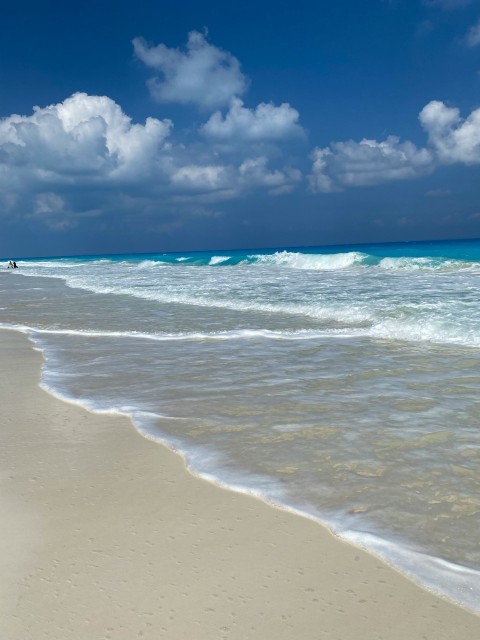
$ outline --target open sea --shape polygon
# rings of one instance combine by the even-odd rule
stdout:
[[[480,613],[480,240],[267,250],[48,258],[18,260],[19,270],[1,269],[0,326],[25,331],[45,356],[41,385],[55,395],[95,410],[129,414],[140,433],[182,452],[192,472],[228,487],[252,494],[322,522],[340,536],[377,554],[419,583]]]

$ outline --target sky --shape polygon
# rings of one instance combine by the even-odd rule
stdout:
[[[250,248],[468,238],[480,237],[480,0],[319,0],[222,2],[209,0],[135,0],[85,0],[81,3],[27,1],[2,7],[0,28],[0,255],[8,257]]]

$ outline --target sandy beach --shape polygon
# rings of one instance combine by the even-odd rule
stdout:
[[[252,497],[222,489],[188,474],[181,458],[164,447],[140,437],[126,417],[96,415],[50,396],[38,386],[42,357],[21,333],[0,331],[0,351],[2,355],[0,504],[2,528],[0,543],[0,637],[9,640],[92,640],[225,639],[452,640],[476,640],[480,634],[480,618],[418,587],[378,559],[338,539],[312,521],[272,507]]]

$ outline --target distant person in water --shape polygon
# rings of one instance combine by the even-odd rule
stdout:
[[[11,261],[9,261],[7,268],[14,268],[13,266],[13,262]]]
[[[13,267],[14,269],[18,268],[17,264],[14,260],[13,262]]]

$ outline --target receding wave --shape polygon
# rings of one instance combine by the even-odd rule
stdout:
[[[427,342],[435,344],[448,344],[480,348],[480,327],[476,326],[465,326],[459,322],[450,322],[433,317],[420,322],[413,320],[407,321],[400,319],[387,319],[374,323],[367,333],[370,337],[375,338],[408,342]]]
[[[108,338],[137,339],[158,342],[167,342],[182,341],[186,342],[264,339],[269,340],[302,341],[329,338],[370,338],[384,340],[452,345],[480,348],[480,332],[473,328],[465,328],[453,325],[449,326],[436,320],[422,324],[391,319],[375,322],[367,327],[352,327],[292,330],[244,329],[225,331],[199,332],[160,332],[77,330],[71,329],[50,329],[40,327],[0,323],[0,328],[13,329],[32,334],[76,336],[90,338]]]
[[[254,330],[250,329],[212,332],[181,332],[177,333],[161,332],[152,333],[132,331],[125,331],[58,329],[52,329],[23,325],[11,325],[4,323],[0,323],[0,329],[12,329],[33,335],[49,335],[70,336],[90,338],[109,338],[138,339],[158,342],[173,341],[201,341],[212,340],[216,341],[257,339],[282,340],[308,340],[335,336],[344,337],[349,337],[354,334],[349,330],[286,330],[282,331],[266,330]]]
[[[106,285],[102,285],[89,281],[84,283],[77,281],[72,284],[67,281],[67,286],[82,288],[93,292],[102,294],[125,295],[155,302],[167,304],[178,304],[201,307],[226,309],[234,311],[303,316],[319,320],[326,320],[345,324],[354,325],[369,323],[374,320],[374,315],[365,308],[350,304],[340,304],[327,305],[320,302],[309,304],[297,302],[289,303],[285,302],[271,303],[252,299],[226,298],[217,298],[205,295],[185,294],[146,289],[135,287],[114,287]]]

